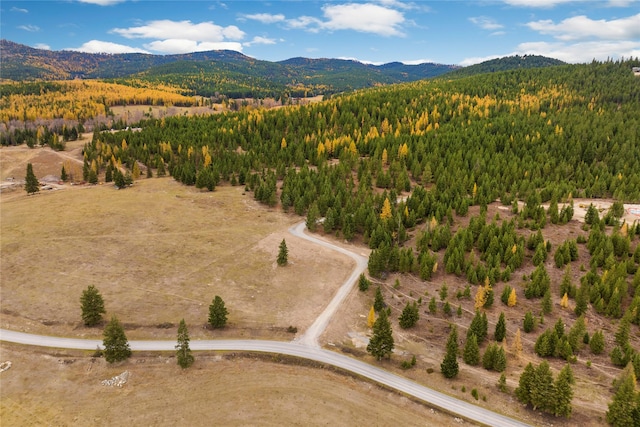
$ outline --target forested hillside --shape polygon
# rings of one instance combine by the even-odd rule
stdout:
[[[562,65],[567,65],[563,61],[538,55],[515,55],[486,61],[448,72],[446,77],[467,77],[473,75],[518,69],[538,68]]]

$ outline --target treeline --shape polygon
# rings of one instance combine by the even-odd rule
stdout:
[[[43,83],[5,83],[0,86],[2,95],[0,99],[0,121],[7,126],[10,121],[34,122],[39,119],[61,119],[82,121],[108,113],[108,108],[117,105],[164,105],[187,106],[195,105],[195,99],[181,94],[177,88],[164,85],[153,85],[146,83],[141,87],[90,80],[85,81],[74,80]]]

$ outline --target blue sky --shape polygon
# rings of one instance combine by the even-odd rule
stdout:
[[[244,0],[207,1],[94,0],[34,1],[2,1],[0,5],[0,36],[12,41],[43,49],[114,53],[139,52],[166,54],[218,49],[232,49],[258,59],[277,61],[299,56],[314,58],[347,58],[377,64],[398,61],[408,63],[431,62],[468,65],[497,57],[518,54],[535,54],[549,56],[573,63],[624,57],[640,57],[640,0],[476,0],[405,1],[395,0],[254,1]]]

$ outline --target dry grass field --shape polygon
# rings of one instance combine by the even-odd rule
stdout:
[[[287,228],[301,219],[260,207],[241,187],[221,187],[211,193],[183,186],[169,178],[140,180],[131,188],[120,191],[109,185],[49,191],[30,196],[15,193],[1,199],[1,224],[2,276],[1,280],[2,322],[7,327],[37,333],[78,336],[100,336],[102,330],[83,328],[80,317],[79,298],[88,285],[95,285],[104,297],[108,318],[115,314],[124,323],[130,338],[165,338],[174,336],[176,331],[166,329],[166,323],[176,325],[182,317],[191,327],[193,338],[212,336],[201,327],[206,324],[209,305],[215,295],[221,295],[230,311],[228,336],[272,336],[291,325],[303,329],[313,321],[351,270],[351,261],[329,250],[319,248],[288,234]],[[277,267],[276,260],[278,245],[283,238],[287,240],[290,253],[288,267]]]
[[[1,373],[0,423],[4,426],[195,426],[336,426],[343,425],[464,426],[470,424],[456,422],[452,416],[434,411],[397,394],[360,380],[321,368],[280,363],[274,360],[197,352],[195,365],[185,371],[181,370],[170,355],[138,354],[122,364],[109,365],[102,359],[95,359],[86,354],[58,353],[52,354],[50,350],[26,349],[2,343],[0,358],[14,362],[10,370]],[[104,386],[100,383],[126,371],[130,373],[129,381],[121,388]]]

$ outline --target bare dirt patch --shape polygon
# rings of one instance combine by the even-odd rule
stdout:
[[[3,425],[82,425],[105,426],[149,425],[238,426],[254,425],[269,426],[292,425],[308,426],[333,425],[419,425],[462,426],[470,424],[456,421],[452,416],[438,412],[373,384],[328,370],[305,366],[296,366],[249,356],[239,358],[210,353],[197,353],[195,365],[184,371],[177,367],[174,356],[153,354],[135,356],[124,363],[109,365],[103,360],[71,353],[51,354],[2,343],[1,358],[13,361],[12,369],[1,373],[2,387],[0,410]],[[124,373],[129,372],[126,384],[121,387],[102,386],[102,381]]]

